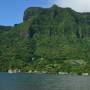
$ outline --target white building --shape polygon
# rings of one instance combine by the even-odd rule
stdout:
[[[86,73],[82,73],[83,76],[88,76],[90,74]]]

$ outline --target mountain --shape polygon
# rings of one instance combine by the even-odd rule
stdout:
[[[75,72],[79,72],[77,73],[84,72],[90,72],[90,66],[89,68],[90,62],[90,13],[80,13],[76,12],[69,8],[62,8],[55,5],[54,4],[51,8],[31,7],[27,9],[26,10],[24,13],[23,22],[19,24],[15,24],[13,27],[5,26],[0,26],[0,70],[2,71],[6,71],[10,68],[18,68],[22,70],[22,71],[26,71],[30,70],[35,71],[33,70],[41,71],[56,72],[60,71]]]

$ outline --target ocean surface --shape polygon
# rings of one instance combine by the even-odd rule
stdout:
[[[90,90],[90,76],[76,76],[66,75],[62,75],[46,74],[24,74],[22,73],[16,74],[0,73],[0,90]]]

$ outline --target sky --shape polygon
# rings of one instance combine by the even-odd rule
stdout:
[[[62,7],[69,7],[78,12],[90,12],[90,0],[0,0],[0,25],[10,26],[21,22],[23,21],[23,15],[26,8],[31,7],[49,7],[53,5],[54,4],[56,4]]]
[[[62,7],[70,7],[74,10],[78,12],[90,12],[90,0],[55,0],[55,3]]]

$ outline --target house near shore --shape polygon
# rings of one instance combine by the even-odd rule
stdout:
[[[83,76],[88,76],[90,74],[86,73],[82,73]]]
[[[15,73],[19,73],[20,71],[20,69],[10,69],[9,68],[8,73],[12,73],[10,74]]]
[[[9,68],[8,73],[16,73],[16,69],[14,70],[10,69]]]

